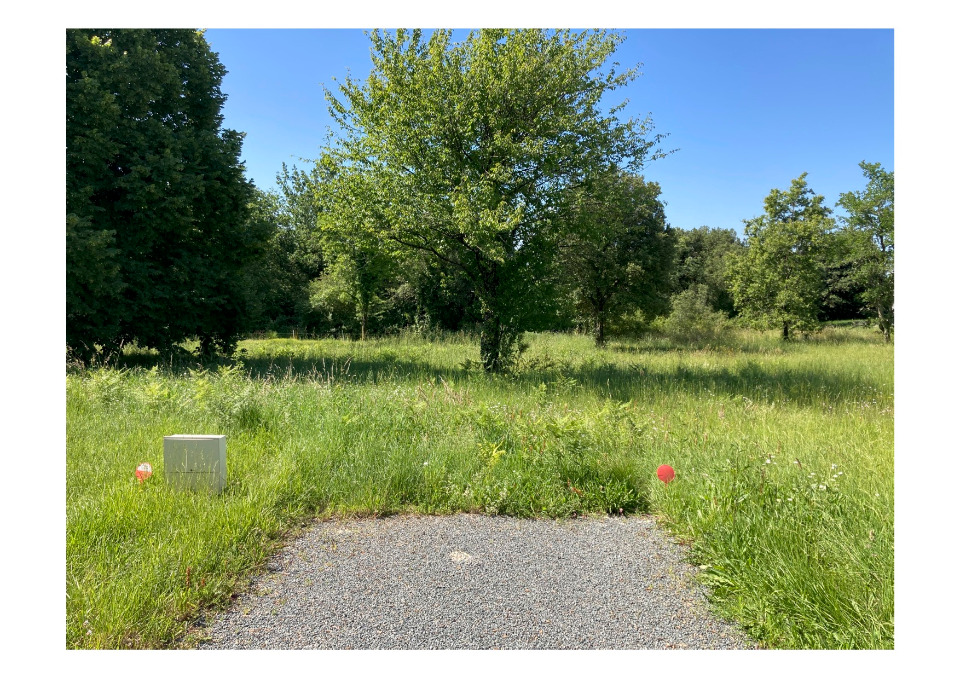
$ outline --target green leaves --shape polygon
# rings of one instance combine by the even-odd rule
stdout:
[[[845,225],[846,242],[848,246],[847,261],[852,267],[850,280],[863,290],[860,295],[861,300],[876,316],[882,333],[888,342],[893,322],[894,269],[894,173],[883,170],[879,163],[864,162],[859,163],[868,184],[863,191],[844,193],[837,204],[848,212],[848,216],[841,218]]]
[[[673,258],[674,236],[666,222],[659,184],[618,172],[602,176],[589,184],[571,189],[569,214],[570,232],[560,241],[563,276],[577,309],[591,322],[597,346],[604,345],[607,323],[627,313],[641,310],[650,314],[666,309]]]
[[[226,348],[242,326],[245,312],[236,285],[241,269],[260,248],[265,234],[247,228],[246,211],[251,189],[239,159],[242,135],[222,128],[220,81],[226,72],[199,32],[190,30],[67,30],[66,122],[67,140],[67,344],[89,355],[96,345],[118,345],[135,339],[143,346],[165,348],[189,336],[200,336],[204,344]]]
[[[733,296],[726,275],[728,262],[743,246],[733,229],[708,228],[704,226],[697,229],[677,231],[677,264],[674,276],[674,289],[676,293],[702,286],[706,293],[706,302],[715,311],[723,311],[728,317],[734,314]]]
[[[806,172],[792,182],[787,192],[774,188],[765,200],[765,215],[744,223],[747,248],[730,262],[730,278],[735,304],[743,317],[761,327],[777,327],[782,329],[784,339],[789,339],[793,331],[810,332],[819,328],[818,314],[826,291],[824,258],[827,250],[827,234],[833,227],[829,209],[823,206],[823,196],[816,195],[806,186]]]
[[[600,71],[622,38],[598,32],[495,29],[474,31],[461,43],[452,43],[452,31],[370,33],[373,70],[364,82],[348,79],[327,96],[332,115],[342,127],[343,137],[330,148],[321,162],[333,178],[328,188],[329,210],[341,231],[348,228],[366,230],[378,240],[431,257],[464,275],[481,304],[486,341],[480,343],[484,364],[499,370],[501,339],[534,327],[549,301],[550,270],[556,263],[557,232],[565,228],[560,213],[567,189],[615,166],[636,170],[657,153],[652,149],[659,138],[647,139],[648,121],[620,121],[612,112],[605,114],[598,107],[603,96],[633,80],[636,71]]]

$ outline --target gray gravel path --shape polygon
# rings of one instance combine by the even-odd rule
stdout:
[[[319,521],[279,553],[231,609],[208,622],[200,649],[736,649],[754,647],[740,632],[710,616],[702,591],[693,580],[695,569],[683,562],[683,549],[660,532],[651,517],[585,518],[564,521],[530,520],[464,514],[452,516],[397,516],[381,519]]]

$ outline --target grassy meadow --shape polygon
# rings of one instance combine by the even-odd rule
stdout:
[[[240,361],[217,367],[163,365],[150,353],[127,352],[118,368],[67,369],[66,644],[69,648],[184,647],[197,639],[187,631],[200,610],[225,606],[288,532],[313,516],[480,512],[543,518],[567,518],[592,513],[652,513],[689,545],[715,608],[769,648],[893,648],[894,616],[893,348],[868,329],[832,327],[808,340],[782,343],[774,333],[744,332],[728,346],[704,349],[674,345],[663,339],[616,341],[600,352],[587,336],[528,335],[530,346],[514,373],[491,376],[474,369],[478,345],[467,336],[453,335],[430,341],[412,336],[364,341],[271,339],[242,341]],[[162,437],[175,433],[226,434],[229,484],[220,496],[174,492],[164,484]],[[138,462],[151,462],[155,475],[140,486],[133,475]],[[672,464],[678,476],[667,486],[655,478],[659,464]]]

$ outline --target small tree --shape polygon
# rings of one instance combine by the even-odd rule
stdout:
[[[730,321],[725,313],[713,309],[709,297],[710,291],[707,286],[695,284],[674,296],[671,305],[671,312],[664,322],[664,333],[675,341],[697,343],[717,343],[723,339],[728,329]]]
[[[745,222],[746,249],[732,259],[729,273],[736,307],[745,319],[760,327],[780,327],[784,341],[790,339],[794,331],[809,332],[820,328],[818,317],[825,292],[824,266],[826,234],[833,226],[829,209],[823,206],[823,196],[814,194],[807,186],[804,174],[793,180],[788,191],[773,190],[764,201],[765,215]]]
[[[847,211],[848,216],[839,218],[844,224],[851,281],[861,289],[860,298],[866,307],[874,313],[885,341],[889,341],[893,324],[894,282],[894,173],[883,170],[879,163],[864,162],[859,163],[868,184],[863,191],[843,193],[837,205]]]
[[[596,345],[605,346],[608,322],[630,312],[658,313],[668,308],[669,276],[673,261],[673,237],[666,221],[663,203],[659,200],[660,188],[656,182],[645,182],[643,178],[616,172],[599,178],[591,184],[575,189],[571,213],[574,226],[569,236],[561,245],[562,272],[578,310],[590,320]]]
[[[349,308],[358,325],[360,340],[366,339],[370,323],[389,303],[387,299],[390,285],[395,279],[395,265],[392,259],[370,250],[357,248],[333,254],[331,263],[324,272],[311,286],[311,303],[314,309],[329,314],[335,309]],[[343,314],[340,310],[335,315]]]
[[[388,214],[382,202],[377,199],[377,186],[372,183],[372,176],[339,165],[326,155],[318,165],[311,185],[319,216],[318,223],[321,242],[329,267],[323,287],[331,290],[339,288],[339,298],[351,300],[359,323],[361,341],[366,339],[368,323],[373,312],[382,305],[388,288],[396,281],[400,256],[395,243],[383,242],[380,234],[387,229]]]
[[[311,279],[315,278],[323,272],[325,264],[319,221],[321,207],[317,201],[316,188],[321,179],[319,168],[315,166],[308,172],[296,167],[289,168],[283,162],[281,170],[277,175],[277,185],[279,189],[279,197],[278,212],[283,230],[289,233],[289,238],[293,246],[291,260],[298,270]]]

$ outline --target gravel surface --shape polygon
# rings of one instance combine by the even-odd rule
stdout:
[[[741,633],[708,614],[702,589],[693,582],[694,568],[683,562],[683,549],[658,530],[652,517],[584,518],[563,521],[531,520],[462,514],[451,516],[396,516],[383,519],[328,520],[308,529],[269,562],[267,572],[253,581],[250,592],[237,599],[230,610],[206,622],[204,649],[742,649],[754,647]]]

